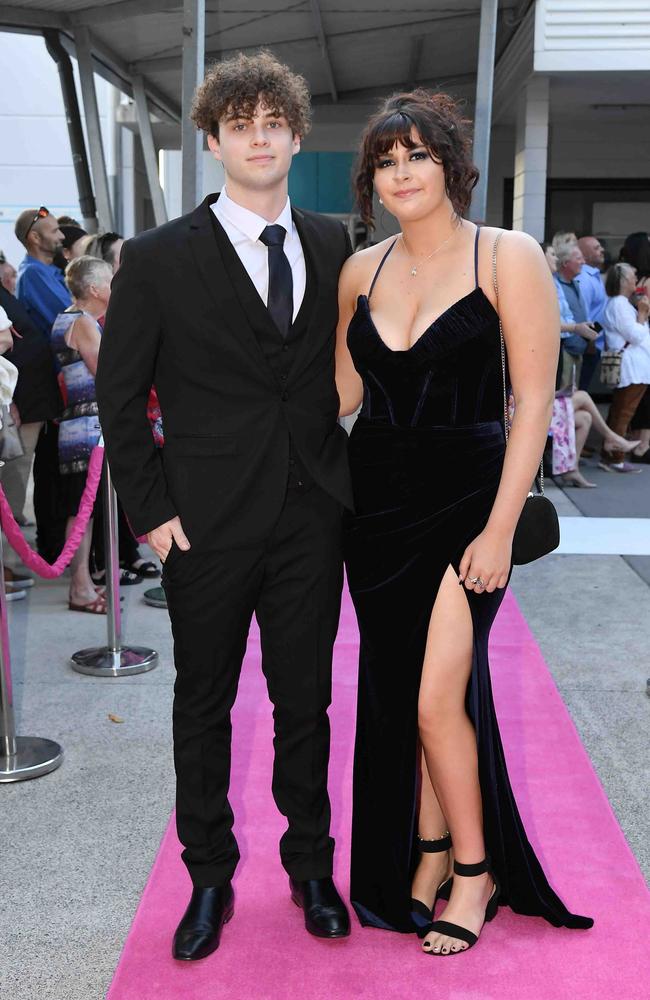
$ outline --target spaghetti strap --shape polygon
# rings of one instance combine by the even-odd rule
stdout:
[[[394,248],[398,240],[396,239],[390,246],[384,255],[375,273],[370,286],[367,298],[369,300],[377,280],[387,258]]]
[[[480,230],[480,226],[476,225],[476,230],[474,248],[474,258],[475,280],[475,288],[478,288],[479,284],[478,269],[478,245]]]

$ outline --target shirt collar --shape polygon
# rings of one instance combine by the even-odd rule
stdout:
[[[54,262],[48,264],[37,259],[27,254],[20,263],[18,267],[18,275],[21,276],[28,270],[35,269],[48,276],[48,280],[59,282],[65,286],[65,279],[63,273]]]
[[[18,267],[23,269],[27,267],[36,267],[48,270],[52,268],[55,265],[45,263],[30,255],[27,253]]]
[[[270,223],[259,215],[233,201],[228,195],[225,186],[221,191],[219,198],[212,206],[217,217],[225,220],[237,229],[252,242],[256,242],[265,228],[271,224],[280,225],[287,231],[287,238],[291,238],[293,225],[291,211],[290,199],[288,198],[282,211],[274,222]]]

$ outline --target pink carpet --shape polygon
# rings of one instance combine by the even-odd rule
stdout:
[[[554,887],[574,911],[595,917],[592,931],[554,929],[539,918],[523,918],[503,908],[471,953],[440,961],[420,953],[417,938],[354,926],[350,939],[327,943],[307,936],[298,909],[290,902],[276,847],[285,822],[276,813],[270,792],[272,724],[259,663],[258,632],[251,634],[234,720],[233,804],[242,859],[236,878],[236,914],[224,931],[220,951],[198,964],[175,964],[170,955],[171,936],[189,898],[190,884],[182,864],[172,818],[139,906],[108,995],[108,1000],[353,1000],[582,1000],[617,996],[625,1000],[646,1000],[650,994],[650,965],[647,955],[650,902],[644,881],[535,642],[513,597],[507,597],[492,633],[491,658],[497,708],[512,779],[527,829]],[[337,851],[336,878],[344,896],[348,885],[351,771],[354,727],[357,633],[351,602],[346,594],[335,657],[330,784]]]

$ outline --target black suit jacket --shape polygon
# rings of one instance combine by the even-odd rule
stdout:
[[[218,547],[244,545],[267,538],[283,504],[287,483],[290,442],[312,479],[341,504],[352,507],[345,432],[337,423],[339,402],[333,378],[338,276],[350,249],[346,231],[338,221],[294,209],[293,216],[305,253],[312,306],[302,335],[283,342],[243,266],[224,259],[210,205],[219,195],[211,195],[193,212],[125,243],[120,269],[114,279],[100,352],[96,384],[101,426],[116,488],[136,534],[147,532],[178,514],[191,542]],[[155,448],[146,415],[147,396],[155,383],[162,409],[165,443],[161,456]],[[261,335],[276,337],[288,360],[283,379],[265,355],[260,344]]]

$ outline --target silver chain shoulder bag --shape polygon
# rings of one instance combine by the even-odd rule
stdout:
[[[526,499],[513,537],[512,560],[515,565],[527,564],[551,552],[558,547],[560,540],[559,520],[555,507],[544,493],[544,474],[542,460],[539,471],[539,492],[535,492],[536,482]],[[506,351],[500,315],[499,322],[503,391],[503,409],[506,446],[509,438],[508,392],[506,378]],[[492,257],[492,274],[498,312],[497,247],[503,232],[499,232],[494,243]]]

